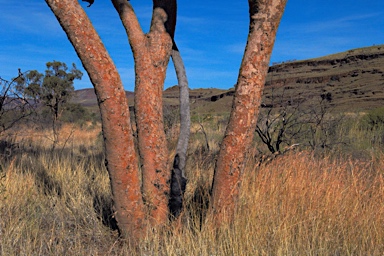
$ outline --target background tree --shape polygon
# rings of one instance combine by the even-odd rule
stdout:
[[[262,105],[263,107],[260,112],[256,129],[256,133],[268,150],[259,149],[265,158],[267,152],[274,154],[279,154],[298,146],[302,148],[308,148],[315,151],[327,149],[332,150],[336,145],[345,144],[345,134],[341,134],[339,129],[342,122],[343,116],[336,113],[333,108],[332,103],[332,94],[328,92],[315,97],[308,98],[298,97],[299,92],[283,86],[276,88],[272,88],[271,94]]]
[[[47,62],[46,66],[47,68],[42,84],[39,91],[38,96],[39,101],[49,108],[53,116],[54,120],[58,119],[61,113],[60,107],[64,104],[68,102],[72,97],[74,92],[74,88],[73,84],[75,79],[81,79],[83,73],[76,68],[75,64],[72,64],[72,69],[68,73],[68,68],[66,64],[58,61],[54,61],[52,62]]]
[[[82,72],[78,70],[74,63],[69,71],[66,64],[58,61],[54,61],[52,62],[47,62],[46,65],[47,69],[44,75],[35,70],[28,72],[23,76],[21,76],[16,80],[18,84],[18,88],[23,88],[24,94],[35,102],[48,108],[52,118],[53,146],[58,142],[57,122],[63,110],[63,105],[68,104],[74,93],[74,88],[73,84],[75,79],[81,79],[82,75]]]
[[[345,116],[334,111],[333,110],[333,106],[331,105],[332,97],[330,93],[326,93],[328,94],[323,94],[319,97],[311,100],[311,103],[305,112],[306,113],[304,122],[304,131],[302,134],[301,140],[304,141],[303,145],[311,147],[310,148],[315,151],[322,150],[332,150],[336,146],[347,143],[345,139],[346,135],[341,133],[340,125],[341,125]]]
[[[288,92],[285,87],[277,88],[278,89],[272,88],[270,101],[263,103],[261,108],[256,127],[256,132],[262,143],[267,146],[269,152],[273,154],[278,153],[282,153],[287,146],[289,147],[295,143],[299,143],[299,139],[303,133],[305,121],[307,116],[305,104],[306,100],[302,98],[297,98],[297,92]]]
[[[75,79],[81,79],[82,73],[76,67],[74,63],[69,73],[68,68],[66,64],[58,61],[46,62],[47,71],[45,71],[45,75],[41,74],[36,70],[28,72],[19,82],[26,83],[25,88],[25,94],[34,99],[39,103],[49,108],[54,120],[58,119],[60,115],[62,105],[69,102],[74,92],[74,88],[73,84]]]

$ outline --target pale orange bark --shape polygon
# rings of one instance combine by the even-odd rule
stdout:
[[[135,112],[138,135],[138,147],[141,159],[142,178],[143,192],[145,201],[149,208],[149,212],[153,225],[160,225],[166,223],[168,219],[168,201],[170,188],[169,183],[171,177],[171,173],[168,164],[168,151],[163,123],[163,114],[162,97],[164,81],[172,47],[172,40],[164,25],[168,18],[168,14],[172,17],[173,13],[167,13],[167,4],[176,0],[154,0],[154,5],[150,32],[144,35],[139,26],[135,23],[137,20],[130,5],[127,1],[119,0],[111,0],[119,14],[127,33],[130,44],[134,55],[136,80],[135,81]]]
[[[110,175],[114,204],[115,216],[120,229],[125,237],[132,237],[137,238],[141,236],[144,226],[145,214],[141,191],[139,168],[132,135],[127,98],[118,72],[105,48],[87,16],[77,1],[67,0],[45,0],[55,15],[64,30],[82,62],[84,67],[89,75],[97,96],[99,106],[101,113],[106,156],[106,166]]]
[[[239,188],[246,155],[251,145],[253,139],[262,93],[269,64],[270,57],[272,50],[278,26],[286,4],[287,0],[249,0],[250,22],[248,40],[240,69],[229,123],[223,140],[221,145],[219,154],[215,168],[214,181],[212,191],[212,216],[216,221],[217,224],[232,220],[234,216],[236,203],[238,196]]]

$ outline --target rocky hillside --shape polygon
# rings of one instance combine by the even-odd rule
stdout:
[[[364,48],[356,49],[319,58],[277,64],[270,67],[266,81],[262,102],[262,107],[278,107],[288,102],[292,103],[303,100],[304,104],[315,104],[323,99],[327,99],[336,111],[350,111],[348,112],[361,111],[384,106],[384,45],[380,45]],[[199,112],[210,112],[214,110],[221,112],[229,111],[232,103],[233,89],[227,91],[223,91],[218,94],[210,95],[200,100],[193,109]]]
[[[262,107],[279,107],[280,102],[293,102],[299,100],[305,100],[305,104],[310,104],[325,98],[339,111],[360,111],[384,106],[384,45],[364,48],[356,49],[319,58],[282,63],[271,66],[269,70],[262,102]],[[190,91],[192,113],[197,114],[213,113],[224,114],[230,112],[234,90],[221,90],[220,89],[195,89]],[[96,105],[96,100],[93,89],[77,90],[76,102],[89,106]],[[176,107],[178,103],[178,86],[167,88],[164,93],[164,105]],[[130,104],[133,104],[133,96],[131,92],[127,92]]]
[[[330,99],[333,105],[343,110],[364,109],[368,109],[383,106],[384,100],[384,45],[352,50],[345,52],[314,59],[279,64],[271,67],[269,71],[269,75],[266,83],[265,98],[266,104],[272,97],[273,90],[279,87],[285,88],[287,96],[308,99],[315,99],[321,97],[326,97]]]

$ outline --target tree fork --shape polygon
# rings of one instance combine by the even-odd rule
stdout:
[[[165,24],[171,25],[177,20],[168,20],[177,14],[169,7],[176,0],[154,0],[152,19],[149,33],[144,34],[141,29],[130,3],[124,0],[112,0],[115,8],[119,14],[127,33],[134,57],[136,78],[135,83],[135,112],[138,135],[138,146],[141,162],[143,195],[148,208],[151,221],[153,225],[162,225],[167,222],[169,213],[168,208],[168,202],[170,191],[170,185],[171,173],[168,163],[168,151],[164,129],[163,120],[163,107],[162,102],[163,90],[163,86],[165,79],[166,71],[170,57],[173,43],[171,36],[165,28]]]

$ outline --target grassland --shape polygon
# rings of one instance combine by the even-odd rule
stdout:
[[[280,103],[292,99],[306,98],[303,109],[316,108],[320,95],[330,95],[326,121],[318,132],[312,134],[315,139],[327,139],[329,147],[313,149],[306,144],[308,135],[291,141],[301,145],[283,154],[271,155],[258,137],[248,155],[235,222],[216,230],[210,220],[204,218],[215,160],[225,130],[234,90],[196,89],[191,91],[192,128],[186,173],[188,180],[184,210],[180,223],[149,232],[146,238],[135,249],[119,237],[113,215],[108,173],[105,168],[100,124],[95,119],[94,123],[63,124],[56,139],[51,131],[25,124],[0,135],[0,255],[384,255],[384,108],[380,108],[384,102],[383,80],[384,46],[375,46],[310,60],[281,63],[270,68],[262,104],[271,105],[278,94]],[[164,99],[166,110],[166,132],[170,150],[175,148],[178,131],[177,117],[178,89],[173,87],[165,90]],[[82,90],[74,101],[97,113],[97,105],[93,90]],[[275,117],[284,106],[274,105]],[[132,93],[127,93],[128,100],[132,106]],[[269,109],[263,107],[261,115]],[[372,120],[366,119],[371,114]]]
[[[99,125],[78,126],[64,125],[60,133],[60,140],[53,151],[49,131],[36,130],[31,127],[10,131],[2,136],[0,182],[0,255],[384,255],[384,157],[381,144],[372,142],[375,135],[349,125],[348,136],[356,139],[349,146],[350,153],[341,154],[337,150],[322,154],[303,149],[291,151],[265,163],[260,163],[258,144],[251,150],[246,166],[235,222],[218,230],[213,229],[210,219],[201,219],[213,173],[214,162],[225,127],[225,122],[218,117],[206,117],[202,120],[195,116],[197,122],[193,123],[187,168],[188,184],[185,196],[186,204],[181,223],[150,232],[135,250],[118,237],[111,207],[112,202],[108,175],[104,165],[103,152]],[[168,132],[169,146],[175,145],[178,126],[174,124]],[[202,127],[207,135],[205,140]]]

